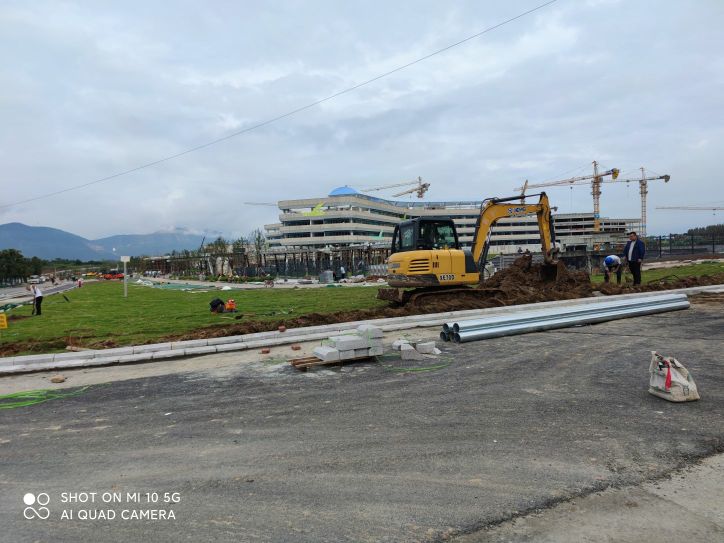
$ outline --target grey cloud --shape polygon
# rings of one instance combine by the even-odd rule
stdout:
[[[288,119],[178,159],[92,187],[0,211],[0,220],[55,226],[92,238],[117,233],[140,233],[177,226],[238,234],[275,220],[274,208],[242,206],[243,201],[274,201],[286,197],[321,196],[340,184],[374,185],[422,176],[432,182],[431,199],[478,198],[508,194],[523,180],[542,181],[571,170],[586,171],[592,159],[636,173],[641,164],[673,177],[669,186],[651,186],[650,229],[666,232],[717,220],[706,214],[666,214],[652,210],[656,205],[705,202],[718,192],[718,157],[723,141],[724,39],[720,30],[724,9],[718,1],[687,4],[595,1],[560,3],[400,73]],[[4,164],[3,201],[15,201],[109,175],[175,153],[290,110],[406,62],[535,5],[528,1],[510,5],[473,2],[293,2],[276,5],[176,3],[173,12],[151,3],[134,2],[119,4],[5,2],[0,9],[0,156]],[[603,213],[614,216],[638,216],[638,186],[604,186]],[[550,190],[562,211],[591,209],[586,188]]]

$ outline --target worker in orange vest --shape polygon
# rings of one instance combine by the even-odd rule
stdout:
[[[235,300],[231,299],[228,299],[225,305],[225,311],[228,312],[236,312],[236,305]]]

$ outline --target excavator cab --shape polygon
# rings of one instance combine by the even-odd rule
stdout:
[[[396,226],[393,234],[391,254],[407,251],[420,250],[455,249],[459,249],[459,242],[453,219],[443,217],[425,217],[405,221]]]

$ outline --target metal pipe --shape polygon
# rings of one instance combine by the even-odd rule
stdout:
[[[679,300],[687,300],[686,295],[682,294],[632,298],[622,300],[604,301],[573,307],[559,307],[515,312],[512,314],[493,317],[485,319],[477,319],[455,322],[452,326],[452,331],[456,332],[487,328],[497,326],[502,323],[519,322],[535,322],[541,319],[552,317],[558,317],[566,315],[583,315],[596,313],[611,309],[623,309],[637,307],[647,307]]]
[[[584,324],[589,324],[631,317],[689,308],[689,301],[685,298],[666,302],[625,308],[609,308],[600,312],[581,315],[553,315],[533,321],[510,321],[506,323],[501,322],[496,326],[483,329],[464,330],[454,333],[452,339],[458,343],[503,336],[533,332]]]
[[[440,339],[443,341],[447,342],[451,341],[451,335],[450,333],[443,330],[443,331],[440,332]]]

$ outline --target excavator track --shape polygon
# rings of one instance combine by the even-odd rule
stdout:
[[[408,290],[398,289],[381,289],[378,298],[392,302],[396,306],[414,307],[420,309],[437,309],[444,310],[444,306],[449,306],[453,308],[463,308],[473,306],[479,306],[483,300],[487,301],[486,306],[503,304],[490,303],[490,292],[498,289],[482,289],[471,287],[426,287]]]

